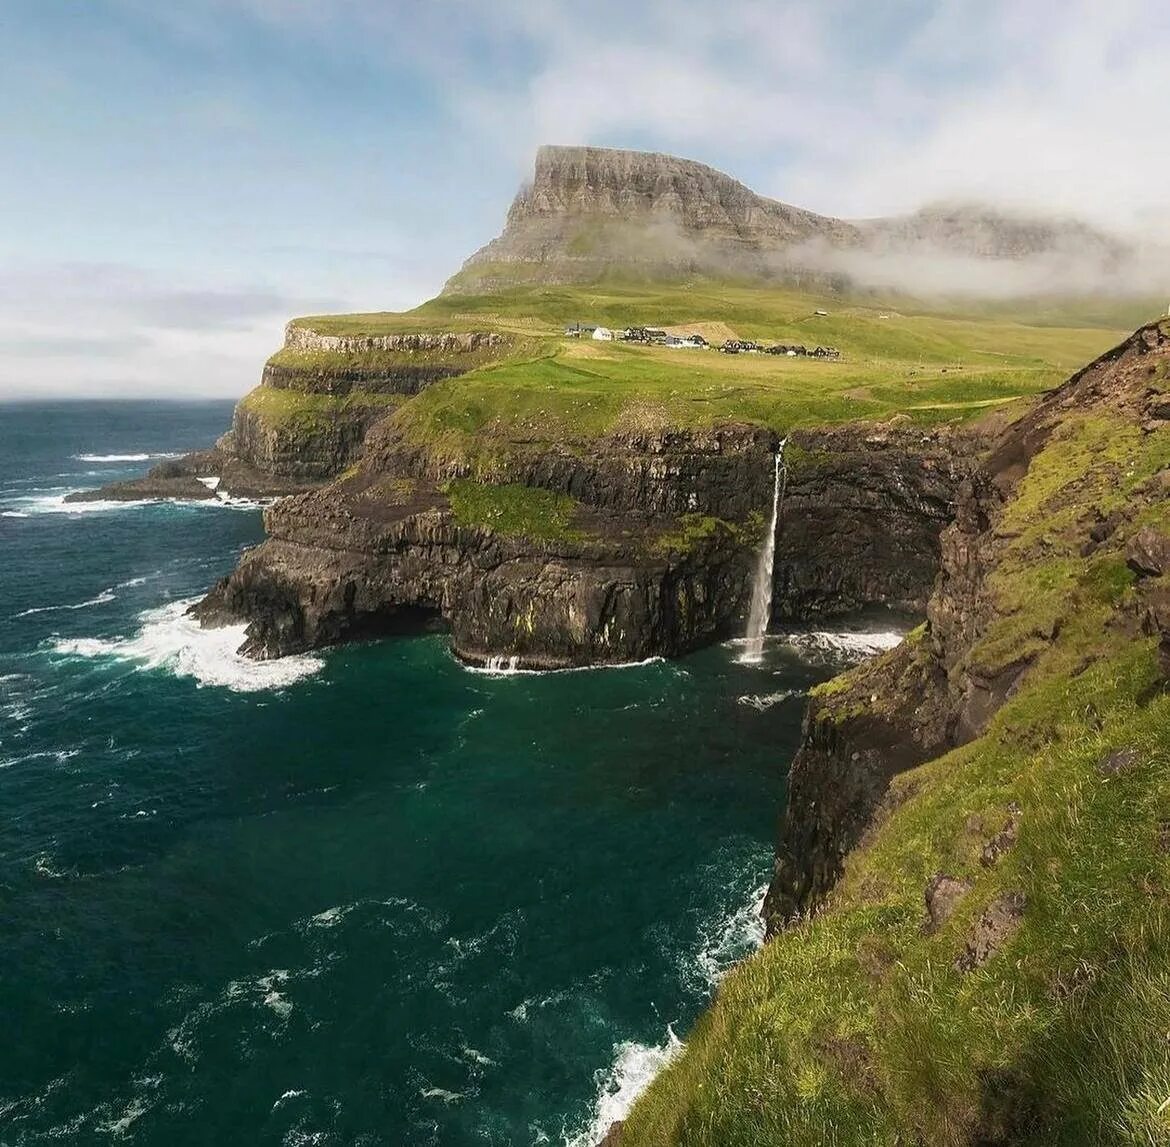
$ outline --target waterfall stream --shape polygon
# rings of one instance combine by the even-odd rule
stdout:
[[[764,640],[771,618],[776,533],[786,474],[784,451],[787,439],[782,439],[779,444],[775,457],[772,507],[768,531],[759,555],[753,584],[744,651],[739,660],[744,663],[758,663],[762,661]]]

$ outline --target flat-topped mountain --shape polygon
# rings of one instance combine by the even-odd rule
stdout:
[[[763,281],[823,280],[824,285],[915,287],[907,278],[906,257],[947,263],[956,288],[970,288],[974,282],[952,261],[1001,262],[1012,277],[1004,282],[1035,290],[1097,287],[1118,276],[1134,252],[1127,244],[1080,221],[1016,213],[979,204],[938,204],[905,216],[852,222],[823,215],[759,195],[732,177],[700,163],[663,154],[593,147],[542,146],[537,152],[533,180],[518,191],[501,235],[471,256],[446,286],[445,293],[476,293],[525,284],[581,283],[609,277],[648,280],[699,275]],[[939,287],[938,275],[921,274],[923,290]],[[1017,272],[1027,262],[1035,272],[1024,281]]]

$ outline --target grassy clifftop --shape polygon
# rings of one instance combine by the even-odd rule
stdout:
[[[863,1144],[1160,1144],[1170,1141],[1170,707],[1163,622],[1170,558],[1146,555],[1170,538],[1170,430],[1163,398],[1170,354],[1135,357],[1127,379],[1131,408],[1097,402],[1091,386],[1066,413],[979,544],[995,554],[981,587],[989,617],[949,673],[955,679],[995,681],[1007,670],[1018,681],[982,736],[896,779],[868,836],[846,860],[843,877],[820,914],[783,932],[726,979],[681,1056],[642,1096],[622,1130],[620,1146]],[[906,668],[938,654],[925,627],[901,650],[820,688],[813,704],[842,724],[897,703],[895,681]]]
[[[613,431],[705,426],[739,420],[778,429],[903,415],[924,424],[965,418],[1055,385],[1074,367],[1118,340],[1122,321],[1145,306],[1035,303],[1014,308],[983,304],[965,317],[898,299],[898,307],[872,299],[845,300],[792,291],[699,282],[686,286],[619,284],[513,290],[480,297],[442,296],[409,313],[338,316],[298,320],[318,333],[362,336],[443,331],[498,331],[509,336],[507,350],[458,365],[469,372],[434,384],[395,413],[396,428],[407,438],[464,464],[513,450],[584,440]],[[577,321],[614,328],[647,324],[705,331],[711,339],[733,335],[762,341],[836,346],[843,354],[839,361],[670,349],[564,338],[565,325]]]

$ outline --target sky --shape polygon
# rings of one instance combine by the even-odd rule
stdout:
[[[435,294],[467,255],[494,236],[540,142],[635,147],[687,156],[723,169],[763,194],[828,214],[861,217],[907,211],[929,202],[959,198],[1073,214],[1117,230],[1170,234],[1170,66],[1170,5],[1163,0],[626,0],[85,0],[0,0],[0,399],[87,396],[238,396],[253,386],[287,319],[297,314],[408,308]]]

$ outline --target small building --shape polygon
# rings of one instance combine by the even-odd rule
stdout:
[[[696,332],[691,334],[686,340],[690,345],[695,347],[704,348],[708,346],[708,342],[701,334]]]
[[[600,341],[612,341],[614,337],[613,333],[610,329],[600,326],[594,329],[591,336],[593,340]]]
[[[648,341],[666,341],[667,335],[665,330],[650,328],[645,328],[645,335]]]
[[[819,317],[828,317],[829,313],[826,310],[818,309],[813,313]]]

